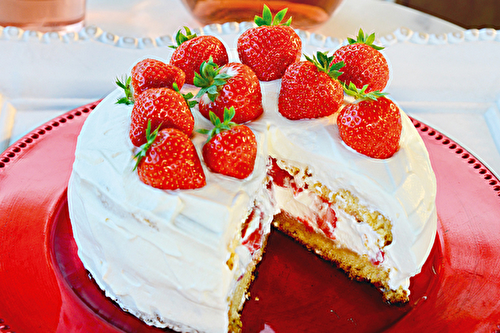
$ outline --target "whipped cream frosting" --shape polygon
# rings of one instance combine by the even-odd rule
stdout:
[[[291,121],[281,116],[277,110],[280,81],[261,82],[265,114],[248,124],[256,135],[258,146],[258,155],[253,173],[246,179],[240,180],[210,172],[202,162],[208,184],[201,189],[166,191],[153,188],[142,183],[133,169],[135,149],[128,136],[132,106],[114,104],[123,93],[119,90],[114,91],[102,101],[86,120],[78,140],[75,161],[68,189],[70,216],[80,259],[100,287],[123,308],[152,325],[189,331],[226,332],[228,325],[228,299],[252,258],[249,250],[241,244],[241,225],[247,218],[253,206],[257,203],[263,219],[252,219],[249,230],[256,230],[256,223],[264,223],[264,230],[268,233],[273,214],[281,210],[293,210],[294,200],[282,200],[277,204],[269,199],[265,184],[268,155],[286,164],[310,172],[313,178],[333,191],[345,189],[357,196],[363,205],[386,216],[392,223],[393,242],[385,248],[384,266],[391,267],[390,286],[395,289],[401,286],[408,290],[410,277],[419,272],[429,253],[435,237],[437,220],[435,206],[436,182],[424,144],[408,117],[402,112],[403,131],[399,151],[391,158],[384,160],[372,159],[353,151],[340,140],[334,116],[313,120]],[[210,123],[194,108],[195,128],[210,128]],[[200,156],[206,136],[196,133],[191,138]],[[346,228],[345,235],[370,232]],[[227,264],[232,252],[236,253],[232,265]],[[191,86],[185,86],[184,90],[197,90]]]

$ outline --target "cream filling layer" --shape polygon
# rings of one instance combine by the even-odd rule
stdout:
[[[364,222],[358,222],[356,218],[339,208],[338,205],[328,203],[324,201],[315,193],[306,189],[295,195],[289,188],[280,187],[273,184],[272,189],[277,207],[281,211],[287,212],[307,226],[313,229],[316,233],[320,233],[334,240],[339,247],[345,248],[357,253],[361,256],[365,255],[374,263],[382,262],[381,248],[383,241],[378,233],[376,233],[370,225]],[[334,215],[327,213],[328,209],[333,209]],[[325,224],[327,230],[325,233]]]

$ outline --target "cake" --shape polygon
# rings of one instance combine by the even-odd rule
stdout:
[[[212,172],[202,163],[207,185],[196,189],[180,190],[161,190],[142,183],[134,167],[137,149],[129,139],[132,106],[115,104],[124,94],[119,88],[106,97],[88,117],[79,136],[68,191],[69,212],[79,257],[99,287],[121,307],[150,325],[186,332],[224,332],[241,330],[240,314],[259,262],[265,254],[266,240],[272,228],[276,228],[344,270],[353,279],[368,281],[381,290],[383,299],[391,303],[408,302],[410,277],[417,275],[433,247],[437,221],[435,204],[436,182],[424,144],[409,118],[400,109],[402,129],[398,151],[390,158],[378,159],[365,156],[348,147],[341,139],[336,121],[338,113],[316,119],[290,120],[279,114],[278,105],[281,81],[261,82],[263,114],[246,124],[256,136],[257,154],[253,172],[243,180]],[[207,136],[194,132],[190,137],[200,157]],[[194,108],[195,129],[211,127],[211,123]],[[239,61],[236,51],[229,50],[229,61]],[[197,87],[185,85],[182,92],[197,92]]]

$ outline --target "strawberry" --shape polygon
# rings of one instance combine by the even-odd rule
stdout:
[[[343,70],[343,74],[338,78],[348,86],[352,81],[359,90],[367,84],[366,92],[381,91],[385,88],[389,79],[389,69],[387,61],[379,51],[384,48],[373,44],[375,37],[375,33],[367,36],[360,29],[356,40],[348,38],[349,44],[341,47],[335,52],[334,57],[336,62],[342,61],[346,64]]]
[[[129,136],[133,144],[139,147],[147,142],[146,134],[146,130],[149,120],[154,131],[159,127],[163,128],[172,127],[183,131],[186,135],[190,136],[194,127],[194,118],[186,101],[180,93],[171,89],[165,88],[151,88],[142,93],[137,99],[132,110]]]
[[[185,73],[179,68],[155,59],[148,58],[137,63],[133,68],[131,72],[131,76],[126,78],[123,81],[117,80],[116,84],[124,90],[126,97],[119,99],[117,103],[124,104],[133,104],[140,94],[146,90],[152,88],[157,88],[164,87],[173,89],[172,88],[175,82],[180,90],[185,82]]]
[[[259,207],[255,206],[247,217],[245,221],[242,226],[241,233],[241,237],[242,241],[241,244],[247,248],[252,256],[253,256],[255,252],[261,248],[263,244],[264,232],[263,224],[265,217],[264,213]],[[249,230],[250,224],[258,219],[258,225],[253,231]]]
[[[199,71],[202,62],[207,61],[211,55],[213,60],[217,65],[222,66],[228,63],[228,55],[225,47],[221,41],[215,37],[206,35],[198,36],[196,34],[192,34],[189,28],[185,27],[186,35],[182,34],[180,30],[177,32],[176,38],[177,46],[170,46],[175,49],[170,60],[170,64],[178,67],[182,69],[186,75],[186,83],[193,85],[194,73]]]
[[[237,51],[241,62],[249,66],[256,74],[260,81],[269,81],[281,78],[289,65],[300,60],[302,44],[300,38],[290,26],[291,18],[285,23],[280,24],[286,13],[287,9],[278,12],[273,19],[270,9],[265,5],[264,6],[262,17],[255,16],[255,22],[258,26],[247,30],[238,38],[237,45]]]
[[[284,117],[293,120],[328,116],[336,112],[342,104],[344,96],[343,87],[336,78],[342,73],[338,71],[343,65],[343,63],[332,64],[333,57],[328,57],[327,52],[323,53],[319,52],[312,59],[306,55],[307,61],[303,61],[297,62],[289,66],[282,79],[278,103],[279,111]]]
[[[144,91],[151,88],[159,88],[161,87],[172,88],[174,82],[176,83],[179,89],[181,89],[185,81],[185,73],[179,68],[170,64],[166,64],[158,60],[152,59],[146,59],[137,63],[133,68],[131,72],[132,81],[132,85],[134,93],[134,98],[136,98]]]
[[[346,91],[349,94],[354,96],[359,99],[355,103],[349,104],[342,109],[338,116],[337,121],[340,136],[344,143],[356,151],[369,157],[383,159],[388,158],[398,151],[400,138],[402,129],[401,115],[398,107],[390,100],[386,98],[384,93],[376,92],[372,92],[366,95],[366,86],[359,90],[352,83]]]
[[[140,180],[144,183],[153,187],[166,190],[185,189],[194,189],[202,187],[206,185],[206,181],[202,166],[194,145],[186,134],[176,129],[172,128],[157,129],[151,133],[151,122],[149,122],[147,129],[147,142],[136,156],[137,160],[136,166]]]
[[[220,68],[211,59],[207,62],[204,62],[200,69],[200,74],[195,74],[194,84],[201,88],[196,97],[201,97],[199,104],[199,111],[205,118],[210,119],[210,112],[213,112],[223,122],[224,110],[234,107],[235,115],[232,121],[236,123],[243,123],[255,119],[263,113],[262,98],[261,87],[256,75],[248,66],[238,63],[230,63]]]
[[[316,218],[316,222],[318,227],[327,237],[331,239],[335,239],[334,230],[335,232],[337,221],[337,217],[334,209],[333,208],[331,203],[324,201],[324,204],[319,207],[321,207]]]
[[[199,130],[199,133],[208,134],[208,139],[202,150],[203,158],[208,168],[213,172],[222,174],[240,179],[246,178],[253,172],[257,151],[257,144],[255,136],[251,130],[246,125],[239,125],[230,121],[236,112],[232,106],[230,109],[225,109],[223,122],[212,112],[210,112],[210,118],[215,127],[211,130]]]

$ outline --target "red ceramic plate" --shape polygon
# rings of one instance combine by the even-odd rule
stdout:
[[[368,284],[351,281],[341,272],[281,234],[273,231],[268,244],[267,254],[259,267],[257,279],[251,289],[251,296],[242,315],[245,332],[490,332],[500,332],[500,182],[483,164],[453,141],[424,124],[413,120],[428,149],[437,178],[438,190],[437,204],[439,217],[437,238],[431,254],[421,273],[413,278],[409,303],[404,306],[390,306],[382,302],[380,293]],[[119,308],[105,296],[89,277],[77,256],[68,214],[66,190],[73,160],[77,136],[86,117],[97,106],[97,102],[71,111],[34,131],[13,145],[0,156],[0,332],[166,332],[148,326]]]

